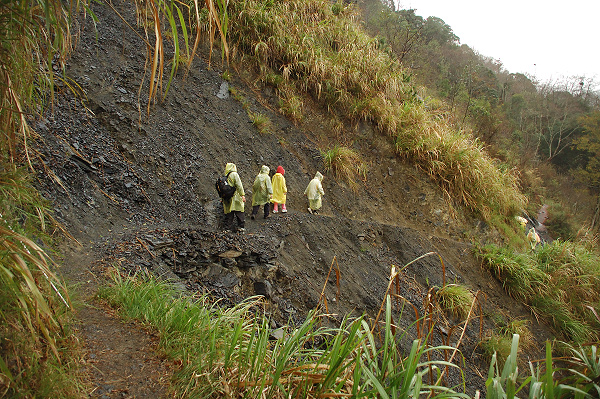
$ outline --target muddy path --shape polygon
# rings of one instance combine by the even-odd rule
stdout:
[[[55,214],[79,243],[64,244],[63,276],[81,291],[80,331],[87,348],[86,361],[94,388],[93,397],[160,397],[166,394],[170,366],[155,349],[154,334],[130,323],[124,323],[93,298],[106,267],[117,265],[126,271],[148,270],[177,282],[182,289],[208,293],[231,303],[255,294],[264,295],[268,310],[277,325],[300,322],[309,310],[316,306],[334,258],[340,273],[339,289],[333,277],[327,283],[326,295],[329,311],[340,319],[347,314],[376,314],[384,297],[392,264],[400,267],[425,254],[434,253],[409,266],[402,274],[401,295],[419,309],[431,287],[454,281],[480,293],[485,314],[530,318],[534,334],[541,340],[549,336],[546,327],[538,324],[524,307],[505,295],[501,285],[472,257],[472,238],[498,240],[483,223],[452,207],[425,174],[395,158],[387,141],[366,124],[351,126],[357,133],[353,146],[370,159],[367,181],[355,192],[326,173],[323,214],[308,215],[303,190],[316,171],[324,169],[319,149],[340,139],[329,132],[327,120],[307,100],[305,122],[297,127],[277,112],[277,100],[270,90],[249,84],[250,76],[241,68],[230,83],[223,80],[218,64],[209,69],[204,59],[197,59],[185,80],[181,71],[165,100],[151,106],[150,115],[138,112],[147,102],[147,87],[142,85],[145,57],[143,42],[109,9],[94,3],[93,8],[99,18],[97,36],[89,20],[81,25],[81,37],[65,74],[85,90],[85,96],[75,96],[64,86],[58,86],[54,111],[32,124],[41,137],[38,146],[39,191],[53,203]],[[249,197],[252,181],[262,165],[286,167],[289,213],[252,221],[247,216],[246,233],[226,233],[221,229],[222,209],[214,188],[214,180],[221,174],[226,162],[235,162]],[[479,350],[480,326],[470,323],[461,348],[466,359],[465,374],[469,391],[483,390],[487,365]],[[249,101],[251,110],[268,116],[276,128],[272,135],[260,135],[250,122],[242,105],[221,89],[231,84]],[[117,7],[126,20],[135,21],[134,10],[116,2]],[[416,319],[413,312],[404,312],[398,323],[406,328]],[[495,325],[487,319],[481,328],[488,335]],[[433,343],[441,344],[445,338],[440,334]],[[407,343],[415,334],[408,332]]]

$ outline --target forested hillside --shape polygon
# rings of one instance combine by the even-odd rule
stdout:
[[[478,54],[453,33],[452,27],[437,17],[421,18],[416,10],[395,8],[393,2],[365,1],[363,6],[369,31],[379,38],[380,46],[394,52],[402,63],[409,68],[412,79],[428,88],[421,94],[429,108],[450,114],[456,125],[470,131],[483,142],[491,153],[500,158],[507,168],[516,167],[520,170],[521,185],[529,198],[528,211],[533,217],[544,203],[549,206],[549,218],[546,222],[554,238],[570,239],[590,229],[594,232],[598,232],[600,170],[597,163],[598,157],[600,97],[598,82],[589,76],[567,76],[551,81],[538,81],[535,76],[527,76],[504,69],[501,61],[490,55]]]
[[[113,1],[102,3],[19,0],[0,4],[1,107],[0,232],[0,317],[0,397],[271,397],[510,397],[517,390],[532,397],[592,396],[600,392],[597,344],[600,334],[600,260],[598,249],[600,103],[593,79],[578,78],[546,83],[504,70],[498,62],[475,53],[439,18],[422,19],[412,10],[395,10],[389,3],[316,0]],[[285,167],[288,212],[249,219],[257,172]],[[233,162],[247,195],[245,227],[225,225],[223,202],[215,191],[215,180]],[[316,214],[309,210],[304,187],[321,173],[324,207]]]

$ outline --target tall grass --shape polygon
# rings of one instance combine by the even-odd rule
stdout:
[[[29,183],[27,169],[0,170],[0,316],[3,321],[0,332],[0,396],[17,397],[75,397],[83,391],[81,384],[76,381],[78,373],[76,360],[78,346],[68,329],[69,311],[71,306],[67,291],[53,272],[55,266],[42,242],[49,243],[46,205]]]
[[[486,398],[493,399],[511,399],[519,397],[518,393],[527,388],[530,398],[574,398],[597,397],[600,393],[600,384],[598,383],[600,359],[595,344],[585,349],[581,347],[577,349],[567,344],[570,355],[566,362],[566,367],[554,367],[558,363],[565,364],[564,358],[555,359],[552,355],[552,349],[550,341],[546,341],[546,355],[541,364],[529,363],[529,375],[523,379],[519,374],[517,357],[519,341],[519,334],[514,334],[509,354],[501,370],[494,354],[490,367],[486,384]]]
[[[274,75],[281,75],[283,82],[277,83],[277,89],[284,99],[290,98],[290,89],[309,94],[334,114],[370,121],[396,144],[398,154],[413,160],[437,180],[448,193],[468,207],[487,217],[494,213],[511,214],[524,207],[525,198],[519,191],[516,177],[512,171],[500,170],[500,165],[486,153],[484,146],[467,132],[457,130],[448,120],[428,112],[418,97],[407,73],[391,54],[379,49],[378,41],[365,33],[359,25],[353,7],[322,0],[294,0],[282,2],[245,0],[230,4],[230,39],[237,52],[253,63],[266,82]]]
[[[323,316],[313,313],[298,327],[285,326],[283,337],[277,338],[271,335],[269,320],[263,315],[260,298],[252,298],[229,309],[222,308],[205,296],[190,298],[150,276],[125,277],[113,270],[111,284],[101,290],[100,296],[119,309],[123,317],[136,319],[156,329],[160,337],[160,349],[179,367],[174,378],[173,397],[242,397],[247,398],[320,397],[324,398],[347,397],[413,398],[418,397],[469,397],[455,389],[425,382],[430,372],[439,377],[438,367],[453,366],[447,362],[427,360],[429,354],[453,348],[427,346],[420,340],[414,340],[408,354],[403,355],[397,344],[390,296],[385,303],[385,319],[372,328],[363,317],[355,319],[346,318],[338,328],[319,327]],[[523,376],[518,369],[519,334],[513,334],[512,341],[508,339],[502,366],[496,353],[491,354],[485,398],[515,398],[526,388],[530,398],[583,397],[600,393],[600,353],[595,345],[576,348],[566,344],[569,357],[553,358],[551,344],[547,342],[545,359],[539,364],[530,363]]]
[[[487,266],[502,283],[508,293],[530,305],[533,312],[546,318],[556,331],[577,342],[600,338],[600,324],[595,312],[600,302],[600,257],[582,244],[557,240],[552,243],[540,246],[536,250],[522,253],[493,245],[488,245],[481,248],[478,254],[485,262]]]
[[[419,340],[414,341],[408,355],[403,355],[397,343],[389,296],[385,306],[385,321],[380,324],[381,335],[374,335],[371,327],[363,317],[355,319],[345,318],[338,328],[320,327],[322,315],[311,313],[300,326],[285,326],[283,338],[277,339],[272,337],[268,318],[263,314],[261,300],[253,297],[229,309],[220,308],[205,296],[193,298],[182,296],[165,283],[150,277],[129,278],[114,272],[112,284],[101,291],[101,297],[120,309],[123,317],[136,319],[157,329],[160,336],[160,346],[167,356],[180,366],[176,373],[174,387],[176,397],[263,397],[272,398],[295,397],[361,397],[406,398],[429,394],[435,397],[468,397],[445,386],[427,384],[425,380],[429,373],[442,367],[455,367],[447,362],[426,360],[431,353],[451,348],[426,346]]]
[[[81,384],[77,382],[76,341],[68,330],[68,322],[70,304],[67,292],[53,272],[55,266],[47,253],[53,223],[47,205],[32,187],[29,169],[33,168],[30,144],[35,137],[27,121],[40,113],[52,98],[55,71],[60,71],[71,48],[71,24],[73,15],[87,5],[83,1],[73,1],[67,9],[62,2],[53,0],[12,0],[0,4],[0,297],[0,317],[3,321],[0,332],[0,397],[74,397],[83,394]]]

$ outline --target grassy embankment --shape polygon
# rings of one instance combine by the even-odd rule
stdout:
[[[490,271],[503,283],[505,288],[510,295],[521,300],[529,306],[533,313],[548,321],[556,333],[568,340],[576,342],[597,341],[600,337],[600,320],[596,310],[600,302],[600,258],[593,248],[583,243],[565,242],[558,240],[550,244],[538,246],[535,251],[522,252],[506,247],[499,247],[495,245],[487,245],[480,248],[479,254]]]
[[[69,294],[53,272],[55,265],[47,253],[52,244],[52,230],[56,227],[46,203],[32,186],[31,159],[36,155],[28,145],[34,136],[27,123],[32,114],[41,112],[46,101],[45,96],[53,91],[53,66],[61,67],[70,45],[70,14],[63,9],[61,2],[52,0],[35,1],[19,0],[2,3],[0,7],[0,248],[0,391],[0,397],[76,397],[83,393],[83,386],[78,374],[78,342],[69,329],[70,307]]]
[[[273,339],[269,319],[263,314],[261,300],[254,297],[232,308],[222,309],[205,296],[192,299],[176,292],[167,285],[152,278],[124,278],[115,271],[113,284],[100,294],[113,306],[118,307],[125,318],[132,318],[156,328],[161,338],[160,347],[169,359],[180,366],[174,377],[173,387],[177,396],[194,397],[268,397],[273,398],[296,397],[409,397],[418,396],[418,392],[429,392],[439,398],[450,392],[453,397],[467,397],[442,386],[440,375],[446,367],[458,367],[444,361],[427,361],[432,354],[454,349],[449,347],[430,347],[416,340],[408,356],[404,358],[397,345],[398,340],[391,318],[391,303],[388,296],[385,321],[378,323],[372,329],[365,319],[345,319],[339,328],[320,327],[323,314],[311,313],[303,324],[295,328],[284,327],[280,339]]]

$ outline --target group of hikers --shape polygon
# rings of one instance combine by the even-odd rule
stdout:
[[[273,204],[273,213],[287,213],[286,203],[287,191],[284,168],[280,165],[276,168],[276,172],[271,179],[269,175],[271,169],[264,164],[253,182],[252,193],[252,208],[251,219],[255,219],[261,206],[262,207],[264,219],[270,218],[271,204]],[[225,228],[233,231],[234,219],[237,223],[237,231],[245,231],[245,223],[244,208],[246,200],[243,185],[234,163],[226,163],[224,177],[217,179],[216,187],[222,200],[225,217]],[[323,176],[320,172],[316,172],[315,176],[308,185],[304,193],[308,200],[308,213],[316,214],[322,206],[322,197],[324,193],[322,185]]]

